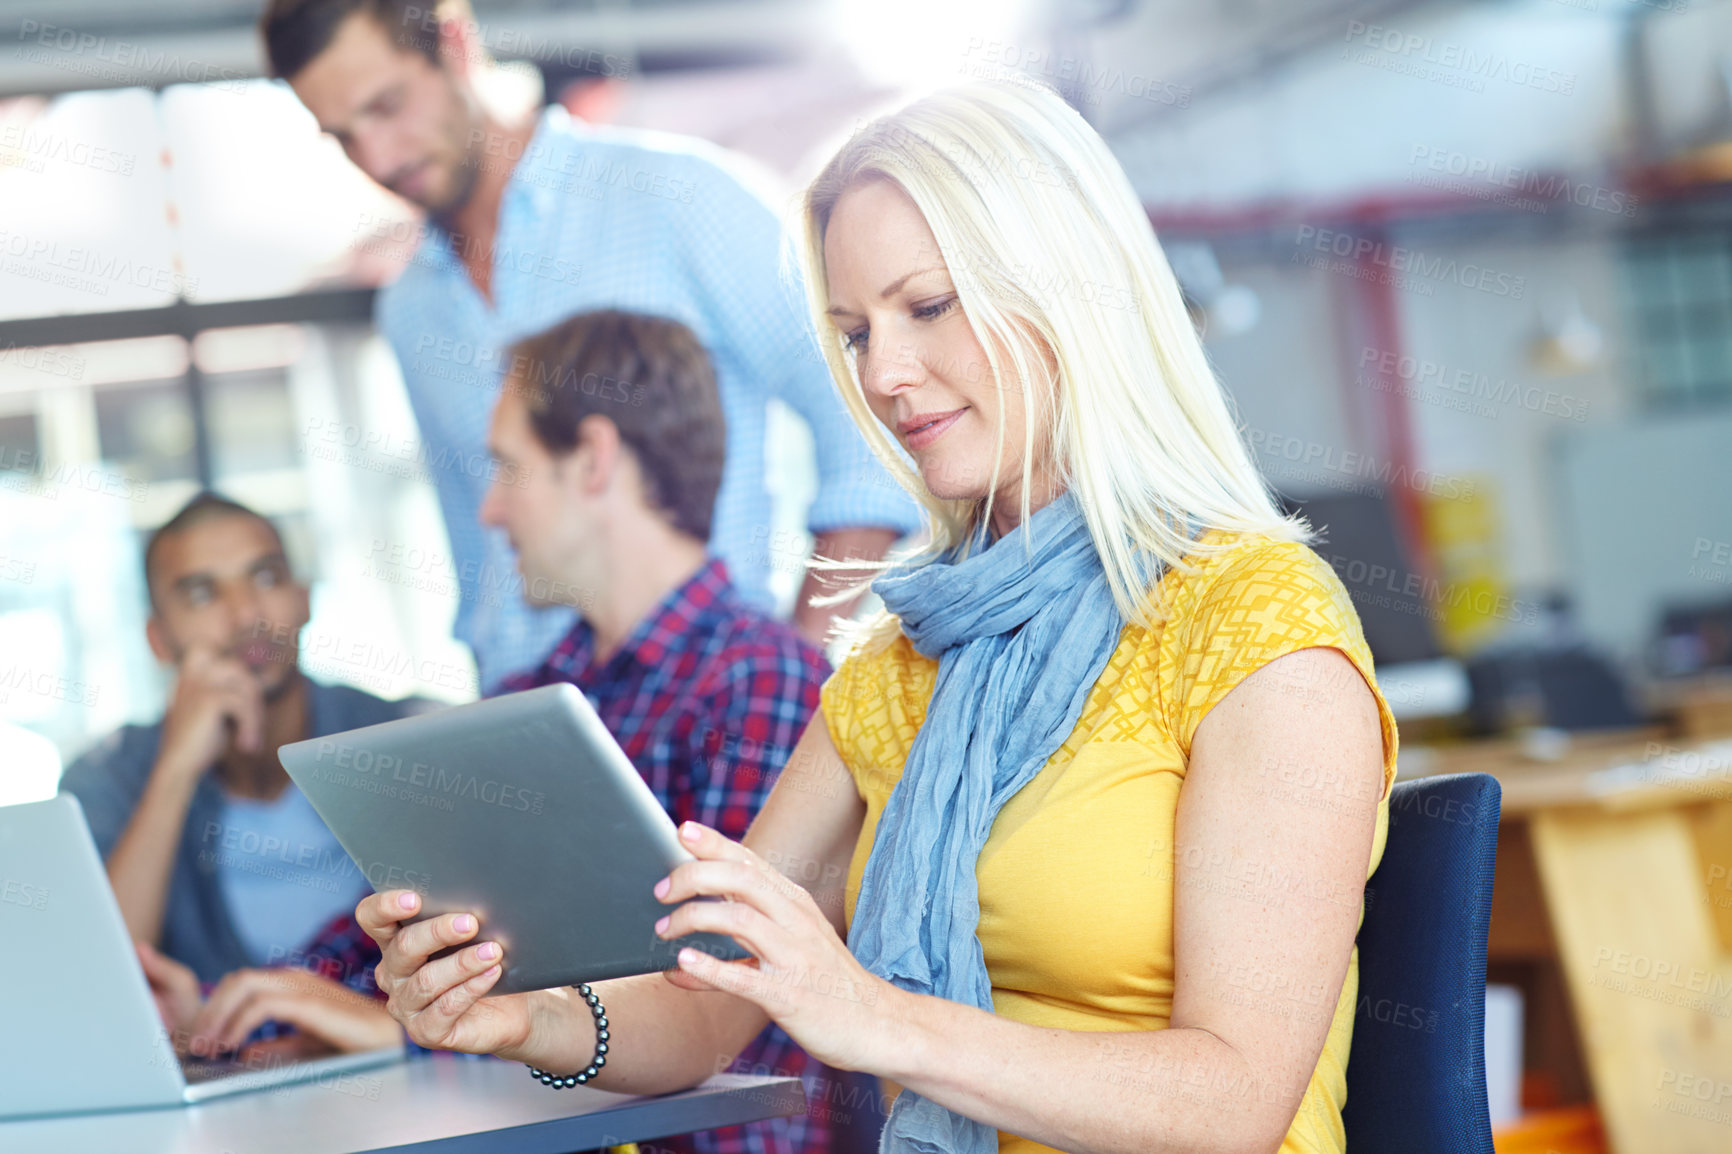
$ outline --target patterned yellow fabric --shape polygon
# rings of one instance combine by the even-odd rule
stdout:
[[[1045,1028],[1109,1031],[1155,1030],[1168,1026],[1173,996],[1173,841],[1175,813],[1194,733],[1203,716],[1247,675],[1283,654],[1310,647],[1335,647],[1349,657],[1375,695],[1384,734],[1384,780],[1370,869],[1381,859],[1386,835],[1388,786],[1395,780],[1396,722],[1379,689],[1356,613],[1336,574],[1308,547],[1251,536],[1213,558],[1197,558],[1195,572],[1170,571],[1162,580],[1170,615],[1154,630],[1127,626],[1072,735],[1040,772],[1002,808],[978,861],[982,944],[999,1016]],[[822,709],[833,739],[868,808],[849,871],[845,909],[850,919],[880,816],[925,714],[938,668],[899,636],[886,648],[846,659],[823,688]],[[1333,1014],[1326,1044],[1282,1151],[1296,1154],[1340,1153],[1345,1145],[1340,1117],[1357,984],[1357,953],[1332,1012],[1322,991],[1292,991],[1293,1013]],[[1326,788],[1282,780],[1280,769],[1246,769],[1270,774],[1269,787],[1323,806],[1348,802]],[[1006,1154],[1033,1154],[1050,1148],[1001,1131],[1000,1150]],[[1258,884],[1286,885],[1274,866]]]

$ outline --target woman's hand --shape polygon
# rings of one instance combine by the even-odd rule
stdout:
[[[207,1040],[218,1053],[237,1049],[260,1024],[271,1020],[296,1027],[300,1035],[256,1044],[240,1054],[243,1061],[262,1055],[304,1057],[317,1053],[365,1051],[402,1044],[402,1030],[381,1003],[325,976],[294,968],[236,970],[223,978],[205,1002],[190,1029],[194,1038]]]
[[[897,1047],[898,1019],[911,995],[863,969],[808,892],[751,850],[696,822],[685,822],[680,829],[681,842],[698,860],[679,865],[654,890],[663,903],[684,903],[657,923],[657,935],[666,940],[704,931],[731,936],[755,956],[751,959],[728,963],[693,947],[680,950],[679,968],[666,975],[673,984],[692,990],[722,990],[755,1003],[785,1029],[806,1051],[826,1064],[846,1070],[887,1069]],[[695,897],[721,897],[724,901],[691,901]]]
[[[425,1047],[477,1053],[495,1053],[524,1044],[532,1027],[530,994],[484,998],[503,972],[503,949],[496,941],[479,942],[436,960],[428,960],[432,954],[467,941],[479,928],[473,913],[450,914],[404,925],[419,910],[420,898],[414,891],[392,890],[367,897],[356,908],[357,923],[381,947],[382,959],[374,971],[378,988],[387,995],[386,1010],[414,1042]]]

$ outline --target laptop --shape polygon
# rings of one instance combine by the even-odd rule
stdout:
[[[199,1102],[222,1095],[318,1079],[403,1059],[403,1046],[302,1061],[281,1060],[265,1064],[178,1058],[163,1025],[79,803],[68,794],[42,802],[0,807],[0,1059],[0,1118],[159,1107]]]
[[[672,969],[687,945],[728,961],[751,956],[729,936],[703,932],[664,942],[653,927],[670,908],[653,897],[655,882],[693,856],[682,847],[670,817],[583,694],[571,684],[558,683],[282,746],[278,759],[375,889],[415,889],[423,895],[421,918],[472,910],[481,923],[472,941],[497,940],[505,948],[505,969],[489,993],[505,994]]]

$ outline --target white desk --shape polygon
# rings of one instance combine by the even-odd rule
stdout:
[[[584,1087],[556,1090],[540,1085],[521,1064],[437,1055],[314,1082],[240,1094],[186,1107],[0,1122],[0,1150],[8,1154],[355,1154],[385,1150],[407,1154],[562,1154],[799,1113],[805,1110],[805,1095],[798,1079],[719,1074],[693,1090],[657,1097],[624,1096]],[[101,1077],[100,1056],[93,1054],[88,1076]]]

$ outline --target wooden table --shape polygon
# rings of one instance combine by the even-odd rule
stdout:
[[[1725,1154],[1732,1149],[1732,739],[1669,742],[1659,729],[1556,742],[1504,740],[1402,754],[1402,776],[1457,772],[1490,772],[1503,786],[1503,812],[1488,950],[1488,980],[1519,983],[1527,996],[1526,1066],[1554,1086],[1563,1102],[1593,1096],[1614,1154]]]

